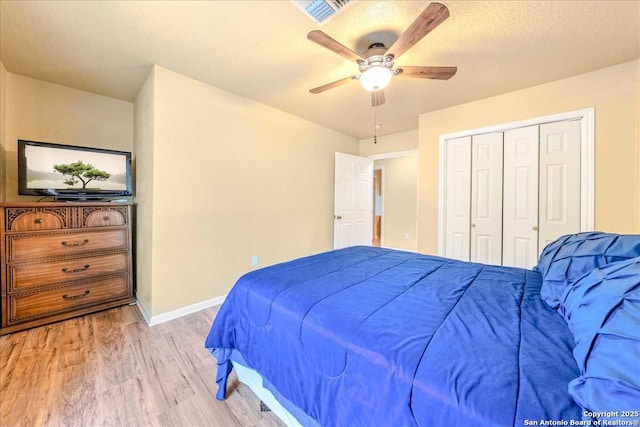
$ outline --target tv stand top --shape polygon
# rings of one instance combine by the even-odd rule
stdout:
[[[73,201],[36,202],[35,201],[23,202],[8,202],[0,203],[0,207],[9,207],[18,208],[22,207],[33,208],[44,207],[69,206],[71,203],[74,206],[108,206],[121,205],[134,206],[134,201],[119,202],[115,203],[107,201],[92,202],[86,201],[76,201],[77,199]]]

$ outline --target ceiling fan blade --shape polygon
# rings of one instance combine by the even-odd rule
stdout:
[[[309,90],[309,92],[313,94],[317,94],[325,91],[345,84],[350,82],[351,81],[356,79],[356,76],[350,76],[345,78],[323,85]]]
[[[431,79],[448,80],[457,73],[457,67],[453,66],[403,66],[398,68],[403,71],[399,74],[401,76],[417,78],[426,78]]]
[[[447,7],[439,3],[430,3],[427,7],[410,26],[395,42],[388,50],[386,54],[393,54],[396,59],[400,56],[445,20],[449,17],[449,12]]]
[[[356,61],[364,59],[359,55],[320,30],[314,30],[308,33],[307,38],[315,43],[340,55],[347,59]]]
[[[377,91],[375,91],[371,92],[371,102],[373,107],[376,107],[385,103],[385,99],[384,92],[381,90]]]

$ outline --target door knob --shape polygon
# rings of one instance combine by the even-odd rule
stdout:
[[[471,224],[471,227],[476,227],[476,224]]]
[[[342,216],[338,215],[334,215],[334,219],[342,219]]]
[[[538,229],[538,227],[537,226],[533,226],[532,229],[532,230],[537,231]]]

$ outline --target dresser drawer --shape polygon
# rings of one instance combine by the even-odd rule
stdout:
[[[78,212],[79,226],[88,228],[97,227],[122,226],[127,225],[128,221],[128,207],[104,207],[100,208],[84,207],[79,207]]]
[[[60,208],[5,208],[6,226],[7,231],[13,231],[15,232],[28,231],[52,230],[69,228],[70,224],[71,213],[70,208],[58,207]]]
[[[128,259],[129,255],[124,253],[110,255],[78,258],[46,263],[22,264],[9,265],[8,270],[8,291],[12,292],[36,288],[58,283],[74,280],[78,280],[108,274],[125,273],[129,271]]]
[[[124,275],[101,280],[97,280],[86,284],[63,287],[47,291],[42,291],[35,293],[19,294],[7,296],[9,323],[13,323],[50,315],[74,310],[76,308],[85,307],[123,298],[130,297],[129,290],[129,277]]]
[[[14,263],[37,258],[66,256],[102,250],[125,250],[129,249],[128,229],[117,229],[116,230],[71,232],[57,232],[27,235],[25,234],[7,235],[6,249],[9,263]]]

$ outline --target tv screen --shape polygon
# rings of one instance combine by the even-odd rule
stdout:
[[[33,141],[18,140],[18,151],[19,195],[47,195],[62,198],[96,198],[114,196],[130,196],[132,191],[131,153],[112,150],[73,146]]]

